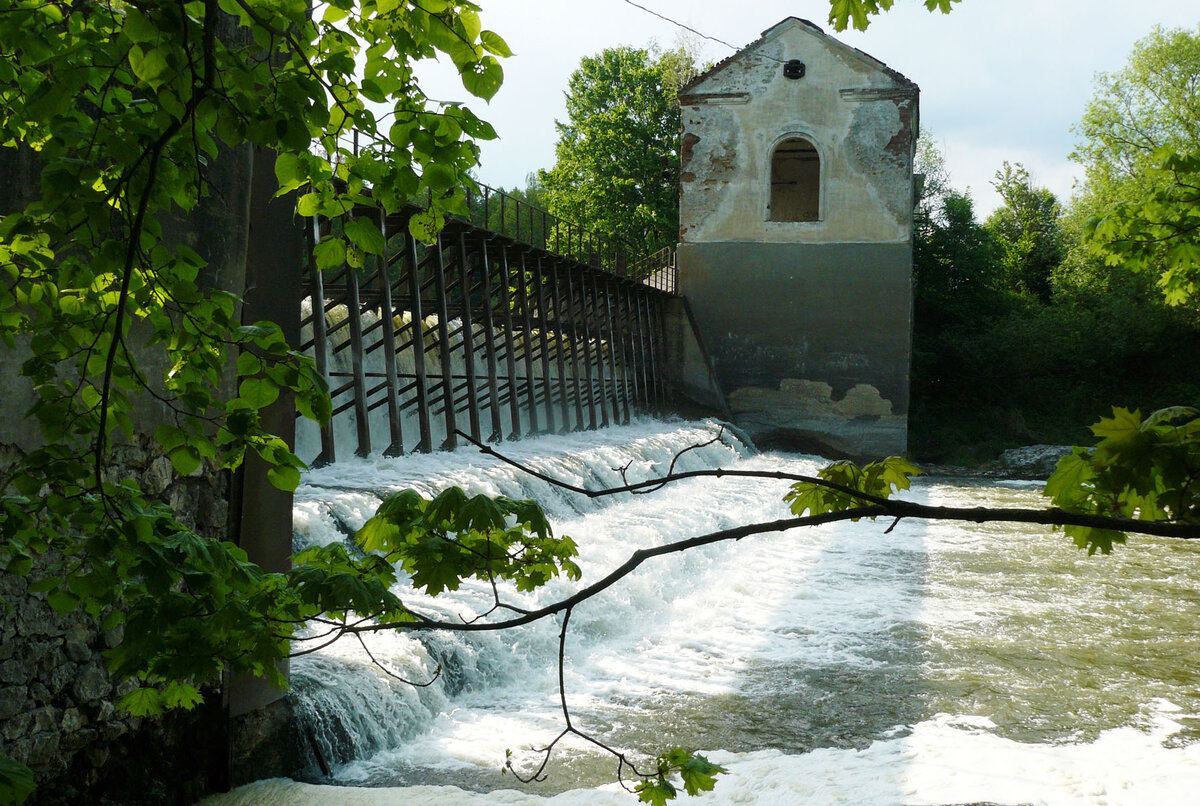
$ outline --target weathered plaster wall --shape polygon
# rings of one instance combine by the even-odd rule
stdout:
[[[770,30],[763,39],[682,92],[681,243],[736,241],[824,243],[837,242],[903,242],[911,237],[912,184],[911,165],[916,132],[917,87],[868,56],[824,36],[803,21],[791,19]],[[769,220],[770,162],[775,144],[789,136],[803,136],[815,145],[821,157],[822,195],[819,222],[773,222]],[[795,81],[784,77],[782,62],[796,58],[806,63],[806,76]]]
[[[917,133],[917,86],[876,60],[825,35],[813,24],[791,17],[765,32],[762,38],[684,88],[681,193],[680,289],[690,304],[734,420],[757,441],[856,456],[902,453],[906,447],[911,318],[912,157]],[[770,221],[771,161],[776,144],[792,136],[810,140],[820,155],[820,213],[817,221]],[[789,80],[782,69],[789,59],[805,63],[804,77]]]
[[[716,377],[710,354],[702,339],[689,303],[685,297],[672,297],[665,302],[663,312],[664,352],[668,359],[664,363],[663,372],[668,388],[671,407],[675,412],[686,415],[731,417],[729,408]]]
[[[770,244],[764,243],[681,244],[679,260],[688,269],[680,275],[681,290],[691,305],[735,422],[744,428],[756,442],[821,446],[838,453],[857,456],[903,453],[906,447],[911,311],[911,253],[907,244]]]

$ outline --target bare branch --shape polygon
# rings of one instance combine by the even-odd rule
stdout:
[[[409,680],[393,672],[384,666],[374,655],[370,650],[361,634],[354,635],[358,640],[362,648],[372,663],[387,675],[392,678],[400,682],[416,687],[422,688],[429,687],[440,678],[443,669],[441,663],[437,666],[432,677],[426,682],[421,683]]]

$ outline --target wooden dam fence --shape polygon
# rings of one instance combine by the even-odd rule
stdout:
[[[362,457],[378,449],[390,456],[458,447],[456,431],[469,432],[476,441],[494,441],[628,423],[635,413],[662,407],[663,301],[675,291],[674,257],[664,252],[631,266],[621,252],[586,231],[499,191],[482,187],[468,197],[469,216],[450,218],[433,244],[421,244],[408,233],[408,218],[422,209],[415,204],[390,217],[374,212],[386,244],[384,255],[367,259],[365,267],[318,271],[311,258],[304,291],[311,305],[302,315],[303,349],[313,354],[318,370],[329,383],[334,419],[321,428],[319,465],[335,461],[349,446],[337,444],[335,423],[353,418],[353,453]],[[313,219],[307,233],[311,244],[329,231],[330,221]]]

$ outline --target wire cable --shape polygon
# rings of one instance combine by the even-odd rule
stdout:
[[[662,20],[692,33],[702,38],[725,46],[736,52],[741,49],[724,40],[705,34],[698,30],[675,20],[631,0],[622,0],[628,4]]]
[[[621,0],[629,5],[702,38],[727,47],[736,52],[743,50],[723,39],[708,35],[690,26],[662,14],[632,0]],[[753,54],[754,57],[785,64],[783,60],[763,54]]]

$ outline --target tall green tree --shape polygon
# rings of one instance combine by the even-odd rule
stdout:
[[[942,197],[936,215],[920,228],[914,239],[914,271],[916,326],[918,330],[933,331],[946,324],[978,319],[981,313],[994,306],[995,297],[1003,292],[1003,274],[997,270],[1000,248],[994,235],[976,221],[973,200],[968,195],[951,190]]]
[[[1200,154],[1200,30],[1157,28],[1135,44],[1126,67],[1116,73],[1099,75],[1093,97],[1077,130],[1083,139],[1072,156],[1085,167],[1085,185],[1072,207],[1090,251],[1112,269],[1139,270],[1156,279],[1169,305],[1189,304],[1200,290]]]
[[[1150,34],[1136,42],[1125,67],[1117,72],[1097,75],[1093,95],[1075,132],[1082,138],[1071,157],[1085,168],[1085,181],[1081,201],[1090,214],[1097,214],[1107,205],[1134,200],[1153,187],[1160,161],[1155,155],[1164,146],[1183,152],[1200,150],[1200,26],[1195,30],[1154,28]]]
[[[1045,302],[1050,296],[1052,274],[1066,255],[1060,223],[1061,206],[1051,191],[1034,185],[1027,169],[1020,162],[1013,166],[1006,161],[995,176],[993,184],[1004,203],[989,216],[985,226],[1002,249],[998,260],[1014,290]]]
[[[974,317],[980,306],[980,295],[1000,287],[995,270],[998,249],[993,235],[978,224],[971,195],[954,189],[944,155],[929,131],[922,131],[917,143],[914,171],[920,178],[914,214],[913,263],[916,314],[915,325],[918,330],[930,333],[940,330],[946,324]]]
[[[949,171],[944,154],[935,141],[933,133],[926,127],[921,131],[917,141],[914,158],[914,175],[917,180],[917,195],[914,214],[917,229],[931,225],[937,218],[942,208],[942,202],[946,195],[952,191]]]
[[[583,59],[570,79],[566,96],[567,122],[556,122],[558,136],[555,167],[538,173],[550,211],[619,244],[632,255],[644,255],[675,243],[678,237],[678,185],[680,114],[676,91],[696,67],[684,49],[655,54],[648,50],[620,46]]]

